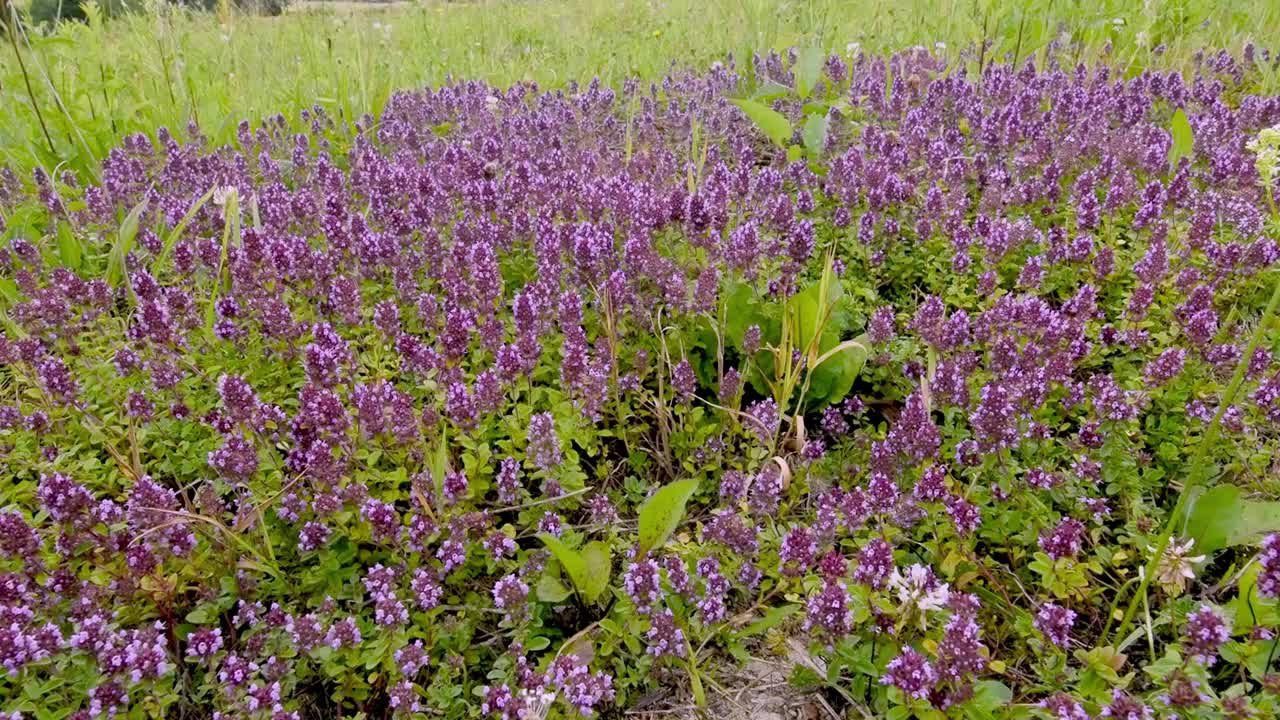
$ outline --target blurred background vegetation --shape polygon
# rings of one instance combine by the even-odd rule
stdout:
[[[987,42],[986,56],[1021,62],[1061,46],[1072,58],[1089,59],[1105,54],[1123,70],[1188,68],[1196,52],[1205,48],[1280,48],[1280,1],[1263,0],[784,0],[500,0],[377,4],[266,0],[33,0],[6,7],[6,46],[0,54],[0,163],[26,173],[36,166],[91,175],[99,160],[128,133],[182,128],[194,120],[215,143],[231,139],[237,123],[281,113],[292,120],[302,108],[320,104],[347,129],[364,113],[377,114],[394,90],[440,83],[451,77],[483,79],[501,86],[523,80],[554,87],[595,77],[614,85],[627,76],[656,79],[676,64],[703,67],[731,55],[816,44],[837,52],[892,51],[916,44],[938,49],[957,62],[967,62],[960,51]],[[1274,63],[1264,63],[1258,81],[1266,91],[1278,88]]]

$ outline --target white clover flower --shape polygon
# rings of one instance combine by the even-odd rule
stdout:
[[[945,607],[949,599],[949,588],[946,583],[938,582],[929,568],[919,564],[910,566],[904,576],[896,567],[889,580],[889,586],[897,595],[901,606],[906,610],[917,609],[922,612],[941,610]]]
[[[860,49],[860,43],[856,42],[851,42],[846,45],[846,54],[851,56],[856,54]]]
[[[1155,578],[1160,587],[1172,596],[1178,596],[1185,590],[1186,582],[1195,578],[1194,565],[1204,561],[1205,555],[1191,556],[1189,554],[1195,542],[1194,537],[1183,540],[1171,538],[1157,564]]]
[[[1259,175],[1259,181],[1265,188],[1270,188],[1274,185],[1280,165],[1280,124],[1261,130],[1256,138],[1248,142],[1247,148],[1256,155],[1255,162],[1255,167]]]
[[[238,195],[237,187],[231,186],[221,186],[214,190],[212,198],[215,205],[222,207],[233,197]]]

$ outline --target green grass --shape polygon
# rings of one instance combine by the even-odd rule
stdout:
[[[1147,0],[1145,4],[1134,0],[818,0],[779,2],[772,0],[525,0],[496,2],[432,3],[371,12],[294,12],[275,19],[226,13],[194,14],[169,8],[114,19],[64,24],[46,35],[32,28],[15,38],[26,70],[25,77],[11,43],[0,52],[0,162],[27,172],[35,165],[87,172],[127,133],[184,127],[193,117],[216,142],[230,138],[237,122],[282,112],[291,119],[299,108],[319,103],[346,122],[380,109],[392,92],[456,78],[478,78],[502,85],[529,79],[548,87],[596,77],[613,84],[630,75],[656,79],[674,63],[704,66],[730,53],[814,44],[842,51],[852,43],[872,52],[944,42],[949,53],[989,37],[995,56],[1032,57],[1055,38],[1078,41],[1082,56],[1097,56],[1111,40],[1114,61],[1131,70],[1152,66],[1186,67],[1192,51],[1207,46],[1238,50],[1247,41],[1280,48],[1280,4],[1269,0]],[[1156,56],[1151,49],[1162,42],[1168,51]]]

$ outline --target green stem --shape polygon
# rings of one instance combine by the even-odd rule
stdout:
[[[1207,476],[1202,467],[1209,449],[1215,441],[1223,416],[1233,402],[1243,383],[1248,366],[1255,350],[1260,343],[1280,304],[1280,278],[1277,278],[1270,300],[1236,368],[1218,409],[1197,447],[1188,465],[1190,473],[1173,509],[1168,518],[1151,557],[1148,562],[1138,588],[1115,635],[1116,639],[1125,637],[1135,616],[1140,602],[1145,596],[1151,580],[1168,545],[1193,492]]]

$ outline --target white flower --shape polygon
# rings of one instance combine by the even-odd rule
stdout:
[[[1280,124],[1260,131],[1255,139],[1251,140],[1247,145],[1248,149],[1256,154],[1255,166],[1259,175],[1259,181],[1265,188],[1271,188],[1276,180],[1277,173],[1280,168]]]
[[[1156,582],[1171,596],[1178,596],[1185,590],[1186,581],[1196,578],[1193,565],[1205,561],[1205,555],[1188,556],[1195,541],[1193,537],[1183,540],[1171,538],[1157,564],[1155,576]]]
[[[233,186],[221,186],[214,190],[212,199],[215,205],[224,207],[227,201],[238,194],[237,188]]]
[[[909,567],[905,576],[895,567],[889,581],[890,588],[896,592],[900,603],[906,611],[915,608],[922,612],[934,611],[944,609],[949,599],[949,589],[946,583],[938,582],[929,568],[919,564]]]
[[[856,54],[860,49],[860,43],[856,42],[851,42],[846,45],[846,54],[852,56]]]

